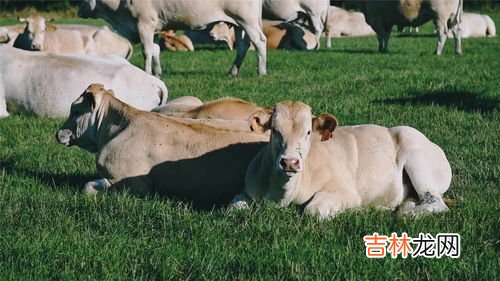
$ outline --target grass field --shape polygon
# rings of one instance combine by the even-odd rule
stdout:
[[[162,53],[163,79],[168,85],[170,98],[193,94],[206,101],[225,96],[234,96],[267,105],[286,99],[301,100],[311,105],[315,113],[328,112],[336,115],[342,125],[372,123],[388,126],[404,124],[417,128],[444,149],[452,166],[454,177],[446,197],[458,201],[450,212],[417,219],[399,218],[389,212],[370,210],[343,213],[331,221],[318,222],[314,217],[302,216],[297,207],[279,208],[273,204],[262,204],[250,210],[232,210],[196,211],[185,203],[161,198],[139,198],[117,194],[90,198],[80,192],[85,182],[97,178],[93,155],[75,147],[69,149],[57,144],[53,135],[63,120],[16,115],[0,120],[0,280],[236,280],[500,280],[500,148],[500,37],[463,40],[463,56],[454,56],[453,40],[449,40],[442,57],[432,55],[437,39],[425,33],[416,36],[392,37],[391,54],[376,54],[377,42],[375,37],[339,39],[333,41],[333,48],[306,53],[281,51],[268,51],[268,76],[257,77],[256,54],[249,52],[239,78],[231,79],[226,74],[236,53],[224,50],[207,48],[191,53]],[[366,258],[363,236],[376,232],[385,235],[406,232],[412,238],[421,233],[457,233],[461,235],[461,256],[457,259],[398,258],[370,259]],[[142,67],[141,46],[137,45],[131,62]],[[493,20],[500,23],[500,14],[493,14]],[[10,19],[2,19],[0,24],[12,23]]]

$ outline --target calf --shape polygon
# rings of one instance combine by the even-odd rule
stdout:
[[[296,204],[305,206],[305,213],[316,214],[323,218],[329,218],[349,208],[368,206],[391,208],[404,204],[400,211],[404,214],[417,215],[448,210],[441,196],[449,187],[452,175],[450,166],[442,149],[427,139],[424,135],[415,129],[404,126],[389,128],[371,125],[337,127],[337,119],[328,113],[313,117],[309,106],[300,102],[287,102],[277,103],[273,113],[264,120],[261,115],[252,126],[272,129],[270,141],[251,162],[246,173],[244,194],[235,198],[235,204],[242,204],[248,199],[256,201],[266,199],[279,202],[283,205]]]
[[[168,31],[164,31],[160,32],[160,33],[163,38],[163,45],[167,50],[174,51],[194,51],[194,47],[192,42],[188,36],[184,35],[177,36],[174,30],[166,30]]]
[[[140,195],[156,193],[160,195],[192,201],[198,206],[210,208],[215,205],[226,204],[243,189],[245,171],[250,161],[263,146],[269,136],[249,131],[247,122],[226,121],[226,125],[221,128],[217,127],[224,120],[216,120],[215,122],[166,117],[156,113],[141,111],[129,106],[117,99],[101,85],[92,84],[72,105],[70,116],[57,132],[56,137],[59,142],[67,146],[76,145],[88,151],[97,153],[97,170],[102,179],[89,182],[85,185],[85,192],[92,193],[107,191],[127,191]]]

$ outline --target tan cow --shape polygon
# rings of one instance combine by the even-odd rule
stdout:
[[[362,36],[375,35],[374,30],[367,24],[363,13],[359,12],[354,12],[345,10],[334,6],[330,6],[328,12],[329,13],[327,23],[325,27],[325,32],[327,39],[327,47],[330,48],[331,46],[331,37],[352,36]]]
[[[180,106],[174,103],[174,107],[169,103],[163,106],[159,106],[151,111],[156,112],[164,115],[182,118],[203,119],[215,119],[238,120],[248,120],[254,113],[259,111],[270,112],[270,108],[264,108],[250,102],[235,98],[227,97],[196,106],[191,106],[181,102]]]
[[[264,21],[262,23],[262,30],[267,39],[266,49],[272,49],[302,50],[302,51],[315,49],[318,45],[318,41],[313,33],[303,27],[296,24],[277,21]],[[231,51],[235,45],[235,35],[233,27],[223,22],[219,22],[213,26],[209,33],[212,38],[217,41],[226,41]]]
[[[90,36],[74,30],[58,29],[55,25],[47,24],[45,19],[41,16],[35,16],[31,17],[18,19],[26,24],[24,32],[18,35],[13,46],[21,49],[33,51],[43,51],[57,53],[80,54],[97,54],[96,45],[94,39]]]
[[[129,41],[111,30],[106,26],[96,26],[76,24],[55,24],[51,26],[59,30],[67,30],[79,32],[86,36],[92,37],[95,42],[96,54],[99,55],[117,55],[127,59],[130,59],[133,53],[133,48]],[[24,32],[26,25],[24,24],[17,24],[8,26],[0,27],[0,44],[6,44],[10,46],[13,46],[19,34]],[[24,38],[24,42],[18,41],[19,47],[23,49],[31,50],[32,49],[29,44],[30,40],[23,34]],[[67,33],[63,32],[58,34],[64,35]]]
[[[168,31],[164,31],[160,32],[161,35],[163,39],[163,44],[165,48],[166,49],[172,51],[194,51],[194,47],[192,42],[188,36],[184,35],[176,35],[174,30],[166,30]]]
[[[238,193],[242,191],[245,172],[249,162],[268,140],[268,135],[250,132],[247,121],[225,121],[228,124],[219,129],[218,124],[222,124],[224,120],[204,121],[166,117],[155,113],[138,110],[121,102],[101,85],[95,84],[88,87],[82,95],[72,104],[70,117],[57,132],[56,137],[59,142],[67,146],[76,145],[88,151],[97,153],[97,170],[102,179],[89,182],[85,185],[85,191],[92,194],[101,191],[113,191],[126,190],[139,195],[155,193],[161,195],[189,200],[200,206],[209,207],[219,203],[226,204]]]
[[[309,106],[300,102],[287,101],[276,104],[274,111],[266,120],[259,116],[259,122],[253,122],[253,126],[272,129],[270,141],[252,161],[248,168],[245,180],[245,192],[234,199],[235,204],[244,205],[245,199],[257,200],[266,199],[278,202],[285,206],[290,204],[305,205],[305,213],[316,214],[323,218],[330,218],[347,209],[365,206],[372,206],[392,209],[404,203],[401,213],[416,215],[449,210],[442,199],[442,194],[448,190],[452,176],[450,166],[443,151],[414,128],[403,126],[388,128],[372,125],[349,126],[337,127],[337,121],[334,116],[324,113],[317,117],[313,117]]]

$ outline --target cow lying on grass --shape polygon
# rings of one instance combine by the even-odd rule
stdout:
[[[76,145],[88,151],[97,153],[97,171],[102,178],[85,184],[85,192],[90,193],[109,191],[128,191],[134,194],[143,195],[156,193],[162,196],[168,196],[193,201],[195,205],[208,208],[221,204],[228,204],[233,197],[243,190],[245,172],[249,162],[268,140],[268,135],[250,132],[247,121],[216,120],[200,121],[188,119],[166,117],[155,113],[138,110],[118,100],[100,84],[92,84],[71,106],[71,114],[56,134],[57,141],[67,146]]]
[[[270,141],[251,162],[246,173],[244,193],[237,196],[233,201],[237,206],[245,205],[248,200],[258,201],[262,199],[272,200],[286,206],[290,204],[305,205],[305,213],[318,215],[322,218],[330,218],[347,209],[368,206],[394,208],[402,204],[400,211],[404,214],[417,215],[448,210],[441,195],[448,190],[452,176],[450,166],[443,151],[417,130],[406,126],[387,128],[374,125],[349,126],[337,127],[337,121],[334,116],[327,114],[313,117],[309,106],[300,102],[281,102],[276,105],[273,113],[265,119],[260,116],[254,126],[272,130]]]
[[[178,98],[183,100],[175,100],[152,110],[163,115],[181,118],[204,119],[215,119],[238,120],[247,120],[256,112],[270,112],[270,108],[264,108],[247,101],[235,98],[228,97],[208,102],[204,104],[197,104],[196,98],[187,96],[187,97]]]

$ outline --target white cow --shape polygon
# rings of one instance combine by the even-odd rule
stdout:
[[[311,31],[316,35],[317,42],[319,42],[320,37],[324,30],[326,23],[327,23],[328,11],[330,1],[326,0],[263,0],[263,9],[262,14],[263,18],[270,20],[276,20],[288,22],[293,21],[301,17],[305,17],[312,29]]]
[[[154,43],[154,33],[166,28],[179,29],[203,29],[212,23],[222,21],[238,26],[236,34],[238,44],[236,58],[229,72],[233,76],[237,75],[245,57],[251,41],[257,51],[259,63],[259,75],[266,75],[266,39],[260,27],[262,9],[261,0],[232,1],[220,0],[207,1],[203,0],[143,0],[139,1],[125,0],[83,0],[78,11],[79,17],[100,17],[107,21],[121,34],[132,41],[138,41],[142,42],[145,61],[145,69],[147,73],[161,74],[161,69],[159,57],[159,46]],[[245,37],[241,31],[245,31]]]
[[[117,55],[129,59],[133,53],[133,48],[129,41],[111,30],[106,26],[98,26],[75,24],[54,24],[55,28],[61,30],[68,30],[80,32],[84,35],[92,37],[95,42],[96,54],[99,55]],[[8,26],[0,27],[0,44],[6,44],[10,46],[13,46],[19,34],[23,33],[25,29],[26,24],[17,24]],[[27,47],[23,49],[32,49],[28,43],[28,37],[25,37],[26,43],[23,44]],[[55,33],[63,35],[66,33],[63,33]],[[73,43],[67,42],[71,45]]]
[[[147,74],[124,59],[117,56],[88,56],[66,55],[38,52],[30,52],[6,46],[0,46],[0,116],[8,116],[6,103],[9,103],[9,111],[29,111],[37,116],[66,117],[69,113],[69,104],[90,84],[94,82],[103,84],[116,89],[119,98],[136,107],[144,110],[148,110],[165,103],[168,93],[166,86],[161,80]]]
[[[277,103],[273,112],[266,120],[261,115],[251,123],[255,130],[271,129],[270,141],[249,164],[245,179],[245,191],[233,201],[243,207],[246,201],[266,199],[278,202],[282,205],[296,204],[305,206],[305,213],[318,215],[322,218],[330,218],[347,209],[371,206],[392,209],[403,204],[400,210],[401,214],[419,215],[449,210],[442,198],[442,194],[448,190],[452,176],[451,168],[442,149],[414,128],[403,126],[389,128],[373,125],[366,125],[337,127],[337,121],[334,116],[324,113],[317,117],[312,116],[310,107],[300,102],[286,102]]]
[[[463,0],[401,0],[387,1],[369,0],[364,11],[367,22],[374,29],[377,34],[379,45],[379,51],[384,53],[388,52],[389,41],[392,28],[395,24],[400,27],[407,26],[419,26],[431,20],[434,22],[439,38],[436,50],[436,55],[441,55],[447,36],[448,30],[452,30],[455,40],[455,52],[461,55],[461,38],[460,23],[463,7]]]
[[[360,36],[375,35],[375,33],[371,27],[367,24],[364,16],[362,12],[357,12],[347,11],[341,8],[330,6],[327,24],[325,28],[325,32],[327,39],[327,47],[330,48],[331,46],[331,37],[352,36]]]
[[[91,36],[82,33],[78,31],[73,30],[57,29],[56,25],[48,24],[47,23],[44,17],[38,16],[31,17],[18,19],[22,22],[26,23],[25,29],[23,33],[19,34],[14,43],[14,47],[34,51],[43,51],[57,53],[80,54],[96,54],[96,47],[95,42]]]
[[[486,37],[484,36],[492,37],[496,36],[496,29],[495,24],[491,18],[487,15],[472,13],[464,12],[462,16],[461,24],[460,25],[462,38],[477,37]],[[447,34],[450,39],[453,35],[450,33]]]

